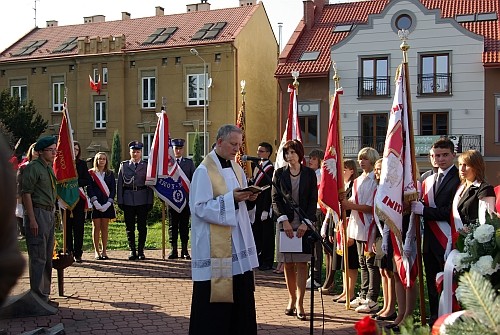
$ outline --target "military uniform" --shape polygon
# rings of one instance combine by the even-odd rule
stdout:
[[[178,236],[180,232],[181,246],[181,258],[191,259],[187,248],[189,237],[189,226],[190,210],[187,204],[180,213],[172,209],[169,209],[169,241],[171,245],[172,251],[168,258],[170,259],[174,259],[178,258],[177,246]],[[180,157],[175,159],[190,182],[195,170],[194,163],[190,158]],[[173,139],[172,142],[174,147],[181,148],[184,146],[185,141],[182,139]]]
[[[117,201],[119,208],[123,209],[126,228],[127,238],[130,250],[129,260],[141,259],[145,259],[144,249],[147,233],[147,226],[146,221],[148,212],[152,209],[153,203],[153,190],[149,187],[145,185],[147,168],[147,162],[141,160],[136,162],[133,159],[121,162],[118,174],[117,193]],[[130,150],[140,150],[143,146],[142,142],[133,141],[129,143]],[[135,228],[136,222],[138,233],[138,247],[136,250],[135,235]]]

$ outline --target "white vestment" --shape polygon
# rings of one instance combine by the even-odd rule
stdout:
[[[214,198],[212,185],[205,165],[200,164],[195,172],[191,183],[189,204],[191,212],[191,255],[192,277],[193,281],[206,281],[211,279],[210,224],[217,224],[231,227],[232,245],[232,275],[238,275],[258,267],[258,259],[247,208],[245,201],[239,202],[236,210],[233,195],[233,190],[238,187],[245,188],[247,184],[243,169],[239,165],[237,173],[241,174],[244,185],[240,185],[233,169],[229,168],[222,169],[214,150],[208,154],[213,158],[219,171],[226,183],[228,193]]]

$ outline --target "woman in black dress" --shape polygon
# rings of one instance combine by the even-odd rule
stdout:
[[[113,205],[116,192],[116,183],[114,173],[108,167],[108,156],[103,152],[99,152],[95,155],[93,168],[88,171],[93,179],[88,189],[88,194],[93,205],[92,217],[93,225],[93,241],[95,252],[95,260],[108,259],[107,252],[106,253],[108,238],[108,228],[109,220],[116,218],[115,210]],[[100,238],[102,242],[102,248],[101,250],[99,242]]]
[[[296,236],[301,239],[309,228],[305,223],[301,223],[298,215],[281,195],[282,194],[289,199],[293,199],[294,204],[298,206],[303,213],[304,219],[308,219],[314,224],[316,217],[316,210],[318,194],[316,185],[317,180],[315,171],[301,164],[304,157],[304,148],[299,140],[290,140],[283,146],[283,158],[289,164],[276,170],[273,179],[272,197],[273,201],[273,209],[276,215],[278,224],[278,234],[282,230],[288,239]],[[311,254],[299,252],[282,252],[282,256],[285,266],[284,270],[289,299],[285,314],[291,316],[296,316],[300,320],[306,320],[303,302],[306,290],[307,270],[307,264]],[[280,193],[276,188],[280,189]]]

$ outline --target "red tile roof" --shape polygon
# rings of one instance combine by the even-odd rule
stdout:
[[[390,0],[372,0],[347,3],[330,4],[324,6],[322,13],[316,15],[315,23],[310,30],[306,29],[303,20],[299,23],[294,33],[282,52],[280,56],[280,60],[274,76],[278,77],[291,77],[291,70],[299,71],[301,77],[322,77],[328,75],[331,67],[331,59],[330,52],[331,46],[340,42],[348,36],[348,32],[332,33],[333,29],[338,25],[351,24],[362,24],[367,23],[369,14],[378,14],[386,7]],[[441,18],[455,18],[455,15],[494,12],[499,16],[500,5],[498,0],[419,0],[427,9],[441,9]],[[471,22],[459,23],[465,28],[476,34],[484,36],[484,43],[483,62],[485,66],[500,65],[500,42],[499,38],[500,24],[498,19],[494,21]],[[316,61],[298,61],[305,51],[321,51]]]
[[[0,62],[31,60],[39,58],[47,58],[78,54],[78,47],[68,52],[51,52],[71,37],[93,37],[98,36],[103,37],[125,35],[126,46],[123,51],[128,51],[191,46],[210,44],[215,44],[234,41],[240,31],[261,4],[257,5],[187,13],[123,20],[42,28],[35,28],[0,54]],[[227,22],[227,24],[215,39],[199,40],[191,40],[192,36],[206,23],[216,23],[219,22]],[[177,31],[163,44],[157,44],[141,45],[157,28],[167,28],[169,27],[178,27]],[[23,56],[11,56],[28,43],[40,40],[49,40],[31,55]]]

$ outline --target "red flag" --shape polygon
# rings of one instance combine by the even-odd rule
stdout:
[[[78,180],[78,175],[76,169],[72,129],[67,108],[67,103],[65,98],[63,107],[61,124],[56,149],[56,157],[53,164],[54,173],[57,180],[57,196],[62,207],[71,210],[75,207],[79,199]]]
[[[242,130],[243,134],[242,140],[242,144],[235,158],[236,162],[242,167],[245,173],[245,175],[249,176],[247,167],[248,163],[241,160],[242,156],[247,154],[248,151],[246,141],[245,127],[246,123],[246,114],[245,103],[244,99],[243,99],[241,107],[238,113],[238,115],[237,119],[236,126]]]
[[[343,94],[342,88],[337,89],[333,98],[332,110],[331,111],[329,129],[324,159],[323,163],[321,167],[322,171],[318,197],[321,204],[327,208],[332,210],[333,212],[335,223],[341,217],[338,194],[344,190],[342,155],[342,150],[340,144],[340,131],[339,127],[340,123],[339,117],[340,111],[339,95]]]
[[[277,152],[277,156],[275,166],[277,168],[283,167],[286,163],[283,158],[283,147],[286,142],[290,140],[296,139],[302,143],[302,138],[298,116],[298,107],[297,90],[292,84],[288,84],[288,92],[290,92],[289,108],[287,121],[280,145]]]
[[[96,84],[90,75],[89,74],[90,87],[91,89],[99,94],[100,94],[101,88],[101,80],[100,75],[99,75],[97,84]]]

